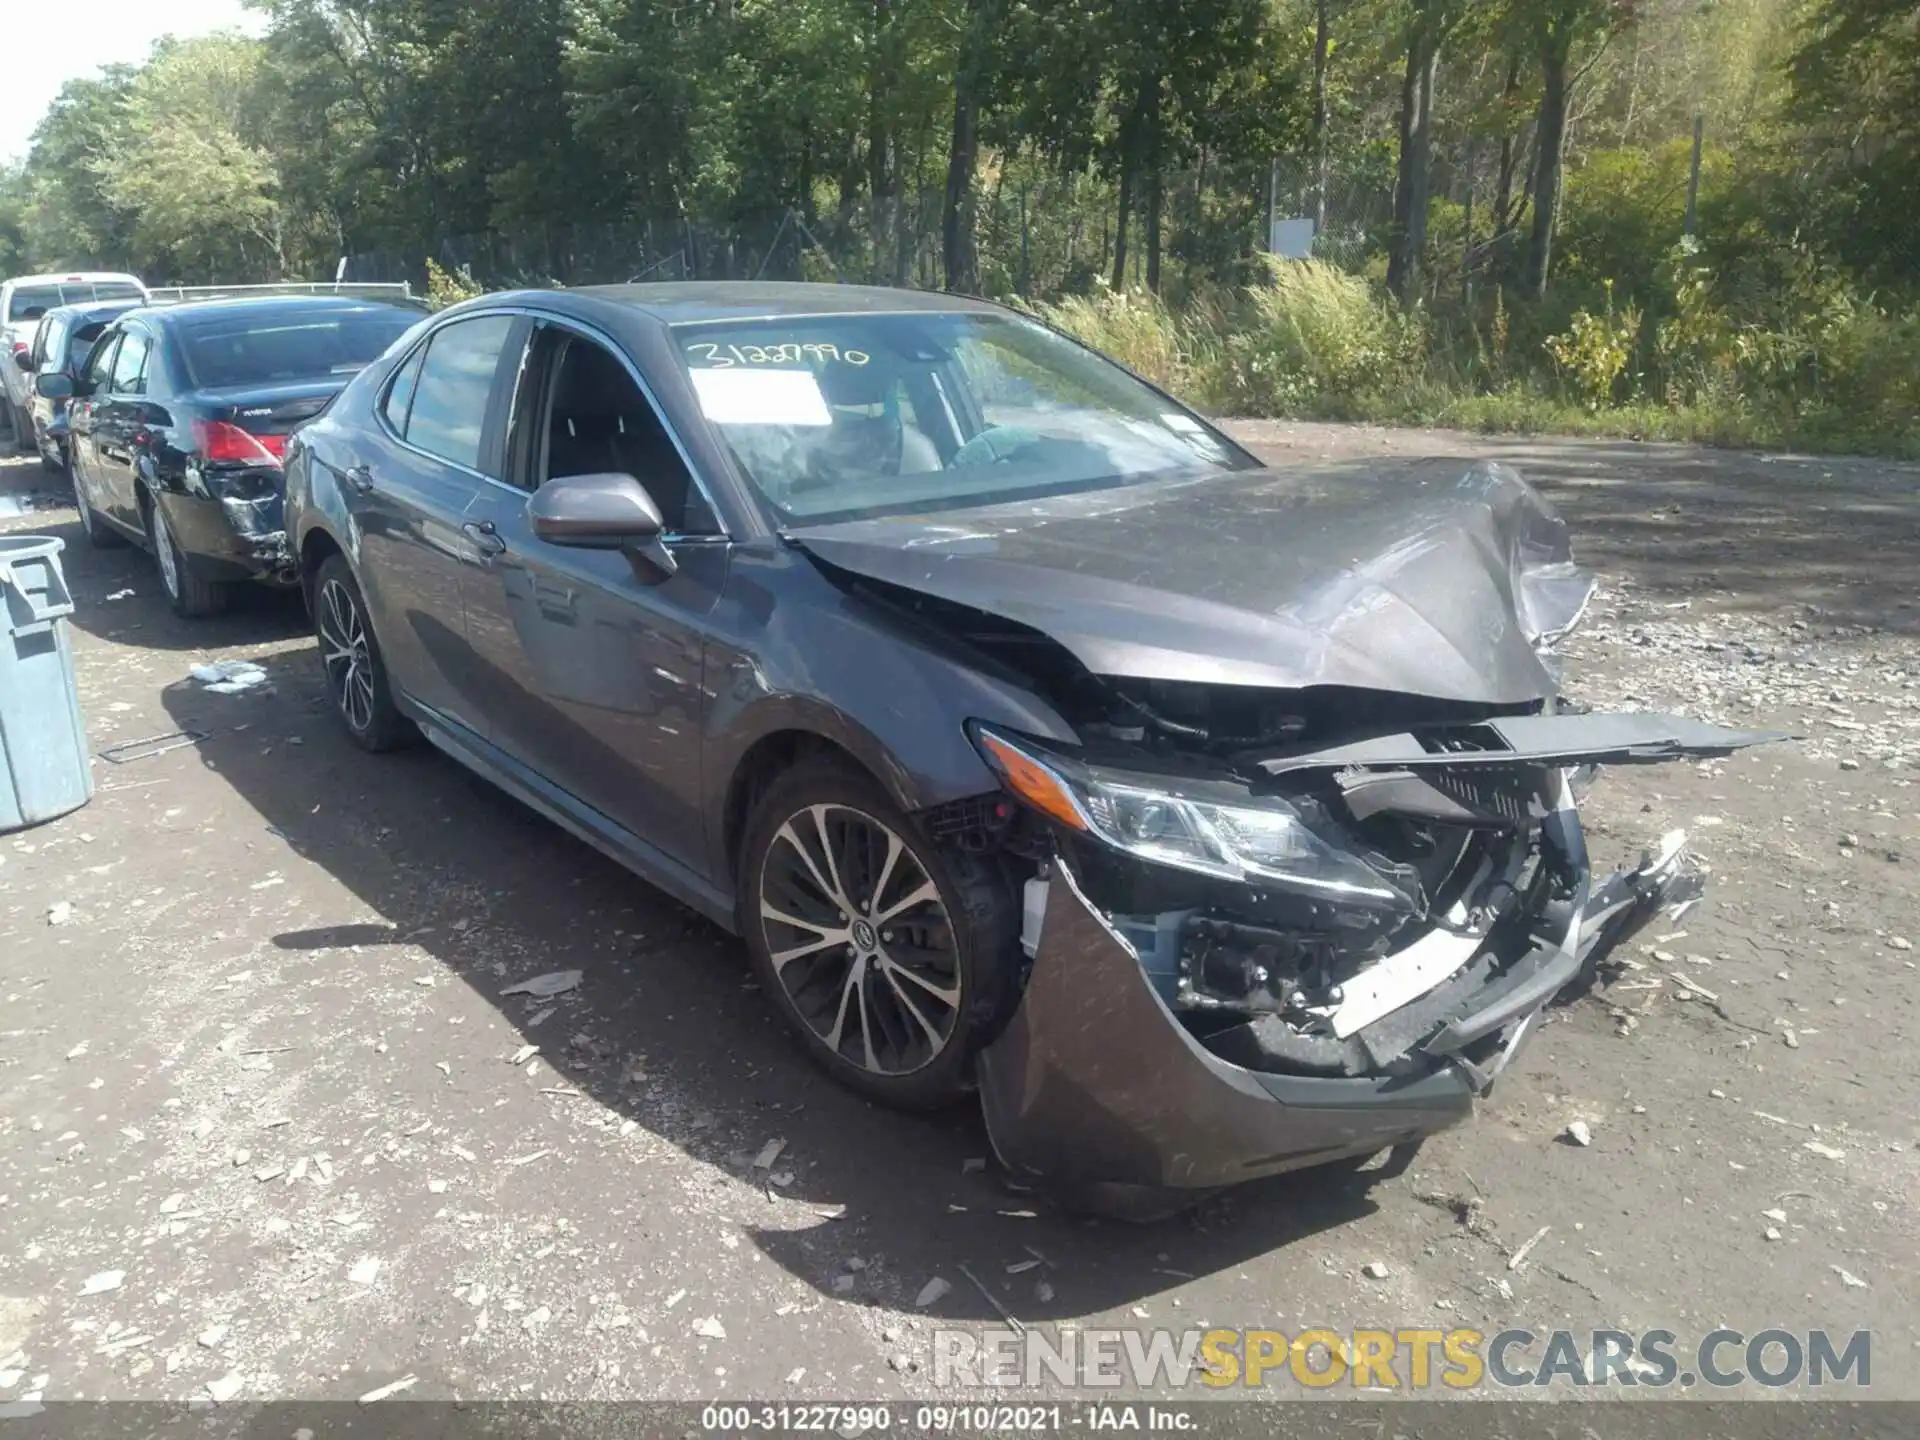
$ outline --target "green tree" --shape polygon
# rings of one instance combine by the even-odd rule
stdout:
[[[1404,24],[1404,66],[1398,124],[1398,155],[1387,287],[1404,302],[1413,288],[1425,244],[1430,196],[1434,94],[1439,77],[1441,47],[1461,15],[1454,0],[1408,0]]]
[[[1537,299],[1545,296],[1549,282],[1554,234],[1559,216],[1569,114],[1575,90],[1617,32],[1634,21],[1636,0],[1514,0],[1515,12],[1531,37],[1540,71],[1541,93],[1535,127],[1535,161],[1531,185],[1533,213],[1524,280],[1526,291]]]
[[[122,150],[129,140],[125,101],[135,79],[136,67],[119,65],[104,68],[97,76],[68,81],[34,132],[25,175],[28,200],[24,220],[28,245],[40,269],[87,263],[122,265],[133,263],[132,217],[116,206],[106,192],[97,165]]]
[[[132,219],[131,243],[142,269],[223,278],[283,277],[288,266],[280,179],[274,158],[251,133],[245,110],[262,61],[258,44],[240,35],[220,35],[182,42],[163,42],[130,84],[123,99],[125,137],[89,162],[108,203]]]

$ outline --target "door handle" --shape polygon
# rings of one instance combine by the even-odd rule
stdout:
[[[484,558],[496,556],[507,550],[507,544],[498,534],[495,524],[491,521],[463,523],[462,530],[474,544]]]
[[[374,478],[370,468],[364,465],[356,465],[342,472],[342,477],[352,489],[361,494],[370,493],[374,488]]]

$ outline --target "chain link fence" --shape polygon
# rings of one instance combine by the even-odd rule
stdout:
[[[428,260],[488,288],[686,280],[817,280],[938,288],[946,281],[943,227],[944,191],[928,188],[881,201],[771,213],[740,219],[660,215],[444,235],[424,255],[375,249],[348,255],[346,277],[358,281],[406,281],[423,288]],[[1143,286],[1149,265],[1146,218],[1138,205],[1127,230],[1123,273],[1116,187],[1111,180],[1090,175],[1022,174],[1005,170],[987,173],[975,194],[972,217],[980,289],[989,295],[1035,297],[1087,292],[1103,282]],[[1244,279],[1265,241],[1266,174],[1215,166],[1161,177],[1162,280]]]
[[[346,279],[425,284],[427,259],[486,288],[689,280],[816,280],[938,288],[946,282],[942,189],[928,186],[875,203],[863,200],[733,218],[660,214],[590,222],[566,221],[442,236],[425,254],[375,250],[349,255]],[[1385,144],[1334,159],[1323,178],[1310,155],[1283,156],[1269,165],[1199,166],[1160,177],[1161,289],[1176,296],[1209,284],[1238,284],[1254,277],[1274,221],[1311,221],[1310,255],[1356,273],[1382,276],[1393,235],[1394,155]],[[1089,292],[1102,284],[1143,287],[1150,263],[1145,205],[1135,204],[1122,251],[1116,183],[1108,176],[1054,173],[1012,163],[984,172],[971,210],[979,290],[993,296],[1044,298]],[[1464,141],[1435,148],[1421,288],[1430,300],[1466,293],[1480,280],[1513,271],[1524,243],[1528,157],[1516,146]],[[1677,196],[1673,240],[1680,238]]]

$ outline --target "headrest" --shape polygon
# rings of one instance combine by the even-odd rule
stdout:
[[[827,363],[817,375],[821,389],[829,404],[844,407],[869,406],[884,403],[892,387],[893,376],[890,371],[874,364],[856,365],[837,361]]]
[[[576,343],[570,347],[564,362],[557,407],[563,412],[591,409],[612,413],[630,407],[634,401],[634,384],[620,364],[597,346]]]

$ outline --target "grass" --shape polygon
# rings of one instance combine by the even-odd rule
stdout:
[[[1905,354],[1920,325],[1880,320],[1866,328],[1877,350],[1850,367],[1828,366],[1817,395],[1800,394],[1795,376],[1720,386],[1713,399],[1670,405],[1638,397],[1617,404],[1582,404],[1538,337],[1508,349],[1503,329],[1496,357],[1479,331],[1435,325],[1425,314],[1404,312],[1362,277],[1316,262],[1276,262],[1264,282],[1238,291],[1209,290],[1194,294],[1177,311],[1152,294],[1099,292],[1042,307],[1045,318],[1205,411],[1241,417],[1353,421],[1502,433],[1542,433],[1920,459],[1920,415],[1906,401],[1910,376],[1920,372],[1920,354]]]

